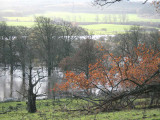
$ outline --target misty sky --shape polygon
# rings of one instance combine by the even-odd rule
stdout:
[[[86,2],[91,1],[91,2],[94,0],[0,0],[1,4],[3,3],[7,3],[11,4],[15,2],[31,2],[35,3],[36,2],[52,2],[50,1],[54,2],[52,1],[57,2],[68,2],[66,1],[70,2],[74,2],[72,1],[77,2]],[[129,1],[133,2],[137,1],[141,1],[142,2],[146,0],[123,0],[125,1]],[[148,0],[151,1],[153,0]]]
[[[20,10],[25,11],[31,10],[30,11],[43,9],[43,11],[45,11],[51,8],[52,6],[52,11],[56,9],[56,10],[59,9],[64,11],[69,9],[75,5],[76,7],[75,6],[74,10],[77,9],[77,7],[79,7],[79,3],[89,7],[93,7],[93,6],[92,2],[95,0],[0,0],[0,11],[10,11],[15,10],[22,11]],[[142,7],[145,5],[141,4],[146,0],[122,0],[124,1],[133,2],[138,1],[142,3],[138,4],[142,6]],[[120,2],[122,6],[123,5],[124,5],[123,7],[126,7],[125,4],[122,3],[124,2]],[[64,7],[67,7],[67,4],[68,6],[69,7],[64,10]],[[118,6],[116,5],[120,3],[118,3],[113,5],[116,6]],[[80,8],[78,8],[78,9],[82,9]],[[148,0],[151,1],[153,0]],[[123,9],[122,7],[121,8]],[[127,8],[124,8],[125,9]]]

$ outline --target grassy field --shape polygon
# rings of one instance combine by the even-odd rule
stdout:
[[[93,25],[81,25],[81,27],[87,29],[88,30],[90,34],[94,34],[101,35],[110,34],[123,33],[126,31],[124,30],[129,30],[131,27],[131,25],[122,25],[108,24],[95,24]]]
[[[35,16],[44,16],[49,17],[54,19],[55,18],[61,18],[68,21],[83,22],[107,22],[105,23],[110,22],[110,23],[113,22],[124,22],[122,21],[129,22],[160,22],[160,19],[150,19],[146,17],[140,17],[136,14],[129,14],[125,15],[119,14],[99,14],[93,13],[95,14],[89,13],[78,13],[62,12],[48,12],[41,14],[37,14],[24,17],[4,17],[9,21],[24,21],[22,22],[27,21],[33,21]]]
[[[90,34],[101,35],[107,35],[112,34],[123,33],[127,30],[128,30],[133,26],[131,25],[124,25],[108,24],[93,24],[91,25],[78,25],[81,27],[87,30]],[[23,26],[30,27],[34,26],[34,22],[8,22],[6,23],[10,26]],[[145,27],[148,28],[154,28],[156,27]],[[159,28],[155,28],[157,29],[159,29]]]
[[[132,25],[120,25],[116,24],[118,25],[114,24],[94,24],[92,25],[80,25],[81,27],[86,29],[90,34],[103,35],[113,34],[124,33],[132,27],[134,26]],[[152,27],[146,27],[140,26],[143,28],[151,28],[158,29],[160,28]]]
[[[34,21],[34,17],[3,17],[9,21],[22,22],[33,22]]]
[[[129,30],[131,26],[132,25],[123,25],[107,24],[95,24],[91,25],[81,25],[79,26],[87,30],[90,34],[103,35],[110,34],[123,33],[126,31],[124,30]],[[23,26],[30,27],[34,26],[34,22],[8,22],[6,23],[10,26]]]
[[[7,25],[12,26],[21,26],[32,27],[34,24],[34,22],[7,22]]]
[[[5,17],[7,20],[8,25],[19,26],[25,26],[30,27],[34,25],[34,17],[37,16],[44,16],[52,18],[50,19],[61,18],[68,21],[85,22],[95,22],[98,24],[86,25],[79,25],[82,27],[86,29],[87,29],[90,34],[96,34],[100,35],[109,34],[123,33],[131,27],[131,25],[123,25],[111,24],[107,24],[109,21],[109,23],[115,22],[114,23],[118,22],[122,22],[123,18],[125,18],[125,22],[160,22],[160,19],[147,19],[137,16],[139,15],[133,14],[128,14],[124,16],[125,15],[117,14],[100,14],[78,13],[60,12],[46,12],[48,13],[41,14],[37,14],[33,16],[19,17]],[[105,22],[106,24],[101,24],[99,23],[101,22]]]
[[[152,109],[132,110],[127,110],[115,112],[108,112],[110,113],[105,112],[96,114],[87,114],[82,111],[67,111],[67,109],[73,109],[71,110],[77,109],[81,109],[84,104],[84,102],[79,100],[75,100],[63,99],[59,100],[61,101],[45,100],[38,100],[37,103],[37,109],[38,109],[36,113],[28,113],[26,109],[26,105],[25,102],[16,102],[0,103],[0,120],[160,120],[160,109]]]
[[[110,34],[123,33],[131,27],[131,25],[123,25],[107,24],[95,24],[91,25],[80,25],[80,27],[84,28],[91,34],[101,35]],[[6,23],[10,26],[23,26],[30,27],[34,26],[34,22],[8,22]]]

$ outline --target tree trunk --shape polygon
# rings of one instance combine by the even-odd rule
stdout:
[[[28,91],[28,101],[27,106],[29,114],[30,113],[35,113],[37,111],[36,106],[36,96],[33,92],[33,87],[30,87]]]
[[[22,98],[24,101],[26,94],[26,89],[25,82],[26,76],[25,71],[26,73],[25,69],[25,65],[22,65],[22,83],[21,90],[23,95]]]
[[[5,68],[6,66],[6,43],[4,37],[3,39],[3,48],[1,49],[3,49],[2,62],[4,65]]]
[[[32,68],[30,65],[29,72],[29,83],[28,96],[28,101],[27,106],[29,114],[30,113],[35,113],[36,111],[36,94],[33,93],[33,89],[34,85],[32,83]]]
[[[51,58],[48,54],[49,58],[48,56],[48,67],[47,65],[48,69],[48,84],[47,95],[50,100],[51,97],[52,96],[50,91],[51,87],[51,73],[52,69],[51,62]]]
[[[47,92],[47,96],[49,100],[51,97],[50,86],[51,88],[51,79],[49,75],[48,77],[48,81]]]
[[[151,96],[151,98],[149,106],[150,108],[153,104],[155,96],[155,92],[153,92]]]
[[[13,95],[13,65],[11,65],[10,76],[11,76],[10,81],[10,97],[14,96]]]
[[[11,77],[10,88],[10,97],[14,96],[12,95],[13,93],[13,76],[14,66],[14,62],[13,49],[13,45],[12,41],[13,43],[12,38],[11,36],[9,43],[10,53],[9,52],[10,58],[10,73]]]

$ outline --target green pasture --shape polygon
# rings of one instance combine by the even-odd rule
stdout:
[[[57,19],[61,18],[68,21],[82,22],[86,22],[88,23],[93,22],[98,24],[86,25],[79,25],[82,27],[86,29],[87,29],[90,34],[96,34],[100,35],[109,34],[123,33],[131,27],[131,25],[126,25],[112,24],[108,24],[107,25],[108,21],[109,23],[126,22],[124,23],[133,21],[136,22],[151,22],[148,24],[152,24],[152,22],[160,22],[160,19],[147,19],[147,17],[139,17],[138,15],[134,14],[129,14],[125,15],[119,14],[100,14],[82,13],[78,13],[60,12],[47,12],[43,14],[37,14],[33,16],[33,15],[28,16],[24,17],[5,17],[7,20],[8,25],[19,26],[25,26],[30,27],[34,25],[34,18],[37,16],[42,16],[49,17],[52,19]],[[106,24],[105,24],[101,24],[101,22],[105,22]],[[124,16],[125,20],[125,21],[122,20]]]
[[[97,22],[97,24],[87,25],[79,25],[82,27],[86,29],[87,29],[90,34],[95,34],[100,35],[109,34],[124,33],[126,29],[127,30],[130,29],[131,25],[127,25],[111,24],[107,24],[107,22],[111,23],[112,22],[116,23],[121,21],[121,23],[124,16],[120,14],[100,14],[82,13],[78,13],[60,12],[46,12],[48,13],[41,14],[37,14],[33,16],[19,17],[5,17],[7,20],[8,25],[19,26],[25,26],[30,27],[34,25],[34,18],[37,16],[44,16],[49,17],[52,19],[56,19],[61,18],[68,21],[85,22],[91,23],[92,22]],[[150,19],[142,18],[135,14],[127,14],[129,15],[125,15],[126,20],[124,21],[127,22],[133,21],[136,22],[151,22],[150,24],[152,24],[152,22],[156,22],[160,22],[160,19]],[[100,22],[106,22],[106,24],[100,24]],[[115,19],[116,17],[116,21]]]
[[[22,21],[20,22],[29,21],[34,21],[34,17],[37,16],[44,16],[52,18],[52,19],[59,18],[69,21],[80,22],[95,22],[99,23],[101,22],[110,23],[123,22],[121,23],[128,22],[160,22],[160,19],[150,19],[146,16],[142,17],[140,17],[136,14],[125,14],[127,15],[119,14],[104,14],[88,13],[79,13],[63,12],[48,12],[41,14],[37,14],[24,17],[4,17],[9,21]]]
[[[149,19],[144,17],[140,17],[136,14],[128,14],[124,15],[120,14],[104,14],[88,13],[77,13],[61,12],[46,12],[48,13],[40,14],[36,14],[36,16],[40,16],[42,15],[47,17],[56,18],[61,18],[68,21],[83,22],[107,22],[105,23],[110,22],[123,22],[123,19],[125,19],[124,22],[160,22],[160,19]]]
[[[33,22],[34,21],[34,17],[3,17],[9,21],[20,22]]]
[[[32,114],[27,112],[26,107],[26,103],[24,102],[14,102],[0,103],[0,120],[160,120],[160,108],[152,109],[127,109],[128,110],[109,112],[97,113],[94,111],[96,113],[89,114],[88,113],[84,111],[80,111],[81,108],[82,110],[84,105],[86,106],[89,104],[88,103],[81,100],[73,99],[61,99],[59,100],[37,100],[37,112]]]
[[[107,24],[95,24],[91,25],[81,25],[79,26],[85,29],[91,34],[102,35],[109,34],[124,33],[126,29],[127,30],[130,30],[128,29],[132,26],[130,25],[123,25]],[[34,24],[34,22],[7,22],[8,25],[13,26],[21,26],[32,27]]]
[[[133,26],[129,25],[123,25],[109,24],[95,24],[93,25],[80,25],[81,27],[87,29],[88,30],[90,34],[98,34],[96,35],[100,34],[98,35],[105,34],[110,34],[123,33],[127,30],[128,30]]]
[[[88,34],[103,35],[116,34],[120,33],[124,33],[132,27],[132,25],[126,25],[110,24],[94,24],[90,25],[78,25],[81,27],[85,29],[90,33]],[[30,27],[34,26],[34,22],[8,22],[6,23],[10,26],[23,26]],[[148,28],[155,28],[153,27],[145,27]],[[160,29],[158,28],[157,28],[155,29]]]
[[[7,22],[7,25],[12,26],[21,26],[32,27],[34,24],[34,22]]]
[[[132,25],[126,25],[112,24],[94,24],[90,25],[80,25],[81,27],[86,29],[90,34],[103,35],[113,34],[124,33],[130,29],[130,28],[134,26]],[[145,26],[147,27],[139,26],[142,28],[147,28],[160,29],[156,27]]]

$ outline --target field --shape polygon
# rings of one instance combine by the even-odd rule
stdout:
[[[103,35],[108,34],[125,33],[124,32],[126,31],[124,30],[129,30],[131,26],[132,25],[122,25],[108,24],[95,24],[91,25],[81,25],[81,27],[87,29],[90,33],[91,34]]]
[[[30,27],[34,25],[34,20],[35,16],[44,16],[49,17],[52,19],[56,19],[61,18],[68,21],[75,22],[80,22],[76,24],[79,25],[84,28],[87,29],[90,34],[95,34],[99,35],[110,34],[123,33],[131,27],[131,25],[123,25],[123,23],[125,24],[131,22],[149,22],[149,24],[151,24],[155,22],[160,22],[160,19],[147,19],[147,17],[139,17],[138,15],[134,14],[125,14],[127,15],[119,14],[100,14],[82,13],[78,13],[60,12],[46,12],[48,13],[41,14],[37,14],[33,16],[19,17],[5,17],[5,18],[7,21],[8,25],[19,26],[25,26]],[[81,25],[81,23],[86,23],[85,25]],[[122,25],[120,24],[115,24],[118,23],[122,23]],[[149,28],[155,28],[153,27],[146,27]],[[89,24],[91,25],[86,25]]]
[[[124,14],[126,15],[122,14],[97,14],[93,13],[95,14],[89,13],[79,13],[63,12],[48,12],[41,14],[37,14],[24,17],[4,17],[9,21],[34,21],[34,17],[37,16],[44,16],[49,17],[54,19],[55,18],[61,18],[68,21],[81,22],[107,22],[105,23],[110,22],[160,22],[160,19],[150,19],[146,16],[142,17],[140,17],[136,14]]]
[[[93,24],[91,25],[80,25],[81,27],[86,29],[90,34],[102,35],[106,35],[107,33],[107,35],[112,34],[124,33],[132,27],[134,25],[125,25],[111,24]],[[141,26],[141,28],[149,28],[160,29],[160,28],[154,27],[147,27]]]
[[[32,27],[34,24],[34,22],[8,22],[6,23],[10,26],[21,26]]]
[[[62,99],[58,100],[54,100],[56,101],[50,100],[38,100],[37,103],[37,109],[38,109],[36,113],[28,113],[26,109],[26,105],[25,102],[16,102],[0,103],[0,119],[3,120],[145,120],[160,120],[160,109],[154,109],[128,110],[130,109],[127,110],[111,112],[107,113],[108,112],[90,114],[86,114],[86,112],[80,111],[75,111],[75,109],[81,109],[85,102],[81,101],[82,100],[68,99]],[[71,111],[67,110],[70,109]]]

